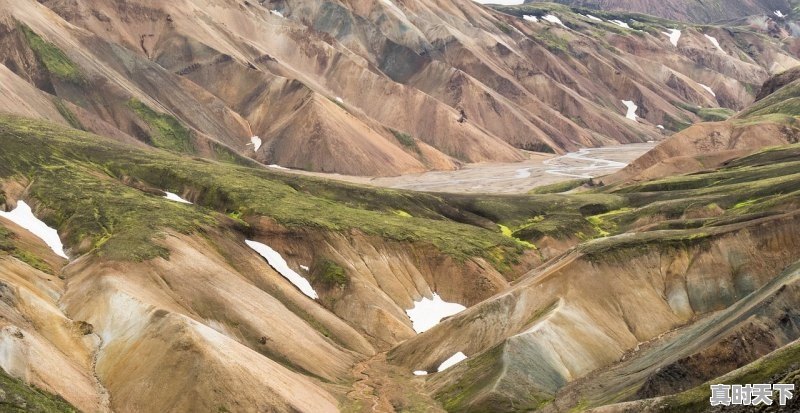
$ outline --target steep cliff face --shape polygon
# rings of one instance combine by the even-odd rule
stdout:
[[[31,86],[7,99],[3,110],[50,119],[127,141],[135,139],[153,146],[222,160],[239,154],[262,163],[307,170],[358,175],[393,175],[435,169],[454,169],[467,162],[524,160],[526,151],[563,152],[586,146],[658,140],[665,131],[677,131],[703,117],[699,107],[742,108],[753,100],[756,87],[772,73],[798,64],[790,48],[747,27],[693,26],[653,18],[641,19],[629,31],[609,22],[632,17],[604,15],[599,22],[565,7],[528,6],[491,10],[468,1],[410,2],[361,2],[293,1],[265,4],[253,2],[203,1],[119,3],[78,1],[5,2],[0,42],[8,77],[15,77],[15,90]],[[634,120],[626,118],[625,100],[638,106]],[[673,29],[683,30],[675,46],[664,33]],[[561,24],[543,20],[547,15],[555,16]],[[53,106],[40,102],[58,96]],[[706,35],[721,44],[717,48]]]

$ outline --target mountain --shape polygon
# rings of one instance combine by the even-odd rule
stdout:
[[[0,411],[87,412],[711,412],[710,383],[800,383],[800,72],[792,41],[737,22],[697,26],[645,15],[580,9],[554,4],[486,7],[460,0],[366,2],[182,0],[173,1],[0,0],[0,387]],[[452,168],[477,161],[510,162],[528,158],[527,150],[554,151],[653,140],[654,148],[613,175],[560,182],[516,195],[415,192],[347,182],[286,169],[369,175],[386,175]],[[540,154],[544,165],[576,155]]]
[[[633,12],[646,14],[674,20],[703,23],[711,23],[738,19],[751,16],[760,15],[781,19],[796,19],[797,14],[800,10],[800,4],[795,0],[737,0],[715,1],[675,0],[555,0],[554,2],[572,6],[603,10]],[[536,3],[540,0],[526,0],[525,3]]]
[[[666,133],[680,130],[709,114],[699,108],[741,109],[752,102],[761,83],[771,75],[799,64],[792,43],[768,37],[748,25],[704,26],[636,16],[630,30],[609,21],[621,16],[596,21],[565,7],[551,5],[489,9],[466,0],[349,2],[309,0],[272,2],[238,1],[123,2],[74,0],[2,1],[0,41],[5,110],[72,126],[127,142],[138,141],[149,145],[212,159],[224,159],[237,154],[264,164],[320,172],[376,176],[458,168],[465,163],[525,160],[528,151],[564,153],[581,147],[658,140]],[[627,118],[625,100],[636,104],[635,121]],[[667,34],[673,29],[682,30],[674,46]]]
[[[265,168],[237,154],[215,161],[85,132],[68,125],[6,114],[0,117],[0,203],[21,215],[29,204],[35,217],[21,220],[8,213],[0,214],[0,328],[2,388],[12,406],[43,405],[52,411],[456,411],[665,411],[706,410],[709,381],[797,382],[799,220],[800,186],[796,133],[743,148],[702,170],[656,178],[624,179],[562,193],[506,196],[417,193],[352,185]],[[796,81],[789,72],[766,83],[761,100],[722,124],[782,125],[797,130]],[[467,308],[418,333],[405,311],[438,298]],[[38,218],[54,229],[64,245],[44,242],[27,230]],[[679,143],[702,123],[667,139],[653,151]],[[466,358],[445,370],[440,364],[456,355]],[[705,151],[727,153],[724,145]]]

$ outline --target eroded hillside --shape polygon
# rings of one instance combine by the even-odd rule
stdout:
[[[470,162],[523,160],[529,151],[564,153],[581,147],[656,140],[702,119],[725,117],[752,102],[759,87],[768,76],[798,64],[794,48],[747,25],[704,26],[626,15],[602,15],[597,21],[564,6],[526,6],[495,11],[466,0],[416,1],[307,1],[255,2],[183,0],[179,2],[138,1],[134,2],[59,0],[38,2],[7,0],[0,4],[0,43],[5,110],[72,126],[127,142],[137,141],[160,148],[222,160],[237,154],[265,164],[314,171],[373,176],[453,169]],[[627,28],[611,22],[619,18]]]

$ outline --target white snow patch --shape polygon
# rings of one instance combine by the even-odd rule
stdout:
[[[669,29],[669,32],[662,32],[669,37],[669,39],[673,46],[677,47],[678,43],[679,40],[682,34],[681,30],[673,29]]]
[[[280,12],[276,10],[270,10],[270,13],[274,15],[279,17],[284,18],[284,15]]]
[[[538,22],[538,18],[536,16],[528,15],[523,15],[523,19],[527,21]]]
[[[34,215],[30,206],[23,201],[19,200],[15,209],[10,212],[6,212],[0,211],[0,216],[13,222],[44,241],[56,254],[66,259],[70,259],[63,250],[63,245],[56,230],[48,226]]]
[[[657,128],[662,130],[665,129],[663,125],[657,125]]]
[[[339,104],[344,104],[344,102],[342,98],[337,96],[338,97],[335,97],[336,102],[341,103]]]
[[[610,20],[610,22],[615,24],[619,26],[627,29],[631,29],[631,27],[626,23],[620,20]]]
[[[525,178],[529,178],[531,175],[531,168],[522,168],[524,169],[520,169],[516,170],[516,173],[515,178],[521,179]]]
[[[452,303],[446,302],[439,297],[435,292],[432,300],[424,297],[419,301],[415,302],[414,308],[405,311],[411,320],[413,328],[417,333],[421,333],[430,329],[440,322],[442,318],[454,315],[466,309],[464,306],[457,303]]]
[[[603,21],[602,19],[592,15],[588,14],[585,15],[585,16],[590,19],[596,21],[602,22]]]
[[[713,96],[716,97],[716,95],[714,91],[708,86],[703,84],[698,83],[699,85]]]
[[[257,136],[252,136],[250,139],[250,143],[249,143],[245,146],[251,146],[251,144],[254,148],[254,151],[258,151],[258,150],[262,144],[262,140]]]
[[[776,10],[772,13],[774,13],[774,15],[780,18],[788,17],[783,12],[779,10]]]
[[[704,34],[704,35],[716,48],[724,53],[725,53],[724,49],[721,46],[718,40],[714,37]]]
[[[626,118],[636,121],[637,119],[636,111],[638,110],[638,106],[632,101],[628,100],[623,100],[622,102],[627,108]]]
[[[300,268],[304,270],[305,271],[309,271],[309,267],[305,265],[300,265]]]
[[[275,164],[271,164],[267,166],[274,169],[285,170],[290,170],[290,168],[288,168]]]
[[[270,266],[280,273],[280,274],[294,285],[302,292],[309,297],[313,299],[318,299],[318,295],[309,282],[290,268],[282,256],[276,251],[264,244],[246,239],[245,243],[252,249],[266,259]]]
[[[418,370],[413,372],[413,374],[416,376],[424,376],[428,375],[428,373],[427,371]]]
[[[565,28],[567,28],[559,18],[553,15],[549,14],[544,16],[543,15],[542,19],[553,24],[557,24]]]
[[[164,191],[166,195],[163,197],[168,200],[181,203],[188,204],[192,204],[192,202],[186,200],[174,193],[166,191]]]
[[[458,352],[443,362],[438,368],[438,372],[443,371],[452,366],[468,358],[463,352]]]

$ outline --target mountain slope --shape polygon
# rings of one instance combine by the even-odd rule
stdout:
[[[750,0],[712,1],[701,2],[690,0],[636,0],[632,1],[624,0],[556,0],[554,2],[575,6],[604,10],[636,12],[675,20],[710,23],[736,19],[756,15],[766,15],[772,17],[780,17],[773,14],[778,10],[783,15],[795,15],[798,2],[790,0]],[[526,0],[526,2],[534,3],[540,0]]]
[[[772,73],[798,64],[796,58],[779,42],[748,28],[686,26],[656,18],[642,23],[641,30],[625,30],[608,23],[598,23],[567,8],[520,7],[496,11],[462,0],[444,0],[432,3],[293,1],[265,5],[227,1],[133,2],[55,0],[38,3],[5,1],[1,44],[7,69],[37,88],[61,99],[86,130],[222,160],[233,152],[265,163],[300,169],[362,175],[393,175],[432,169],[453,169],[465,162],[524,160],[524,150],[563,152],[587,146],[655,140],[663,136],[657,125],[676,132],[699,119],[697,106],[739,109],[752,101],[755,89]],[[542,16],[554,12],[566,25],[523,20],[524,13]],[[662,32],[679,26],[685,31],[676,48]],[[632,100],[638,107],[638,122],[626,118],[623,100]],[[26,99],[21,95],[5,104],[4,110],[20,113]],[[38,111],[45,120],[65,121],[51,111]],[[264,142],[259,148],[249,145],[254,134]],[[721,50],[714,47],[705,34],[719,38]],[[177,136],[180,142],[165,143],[163,136]]]

